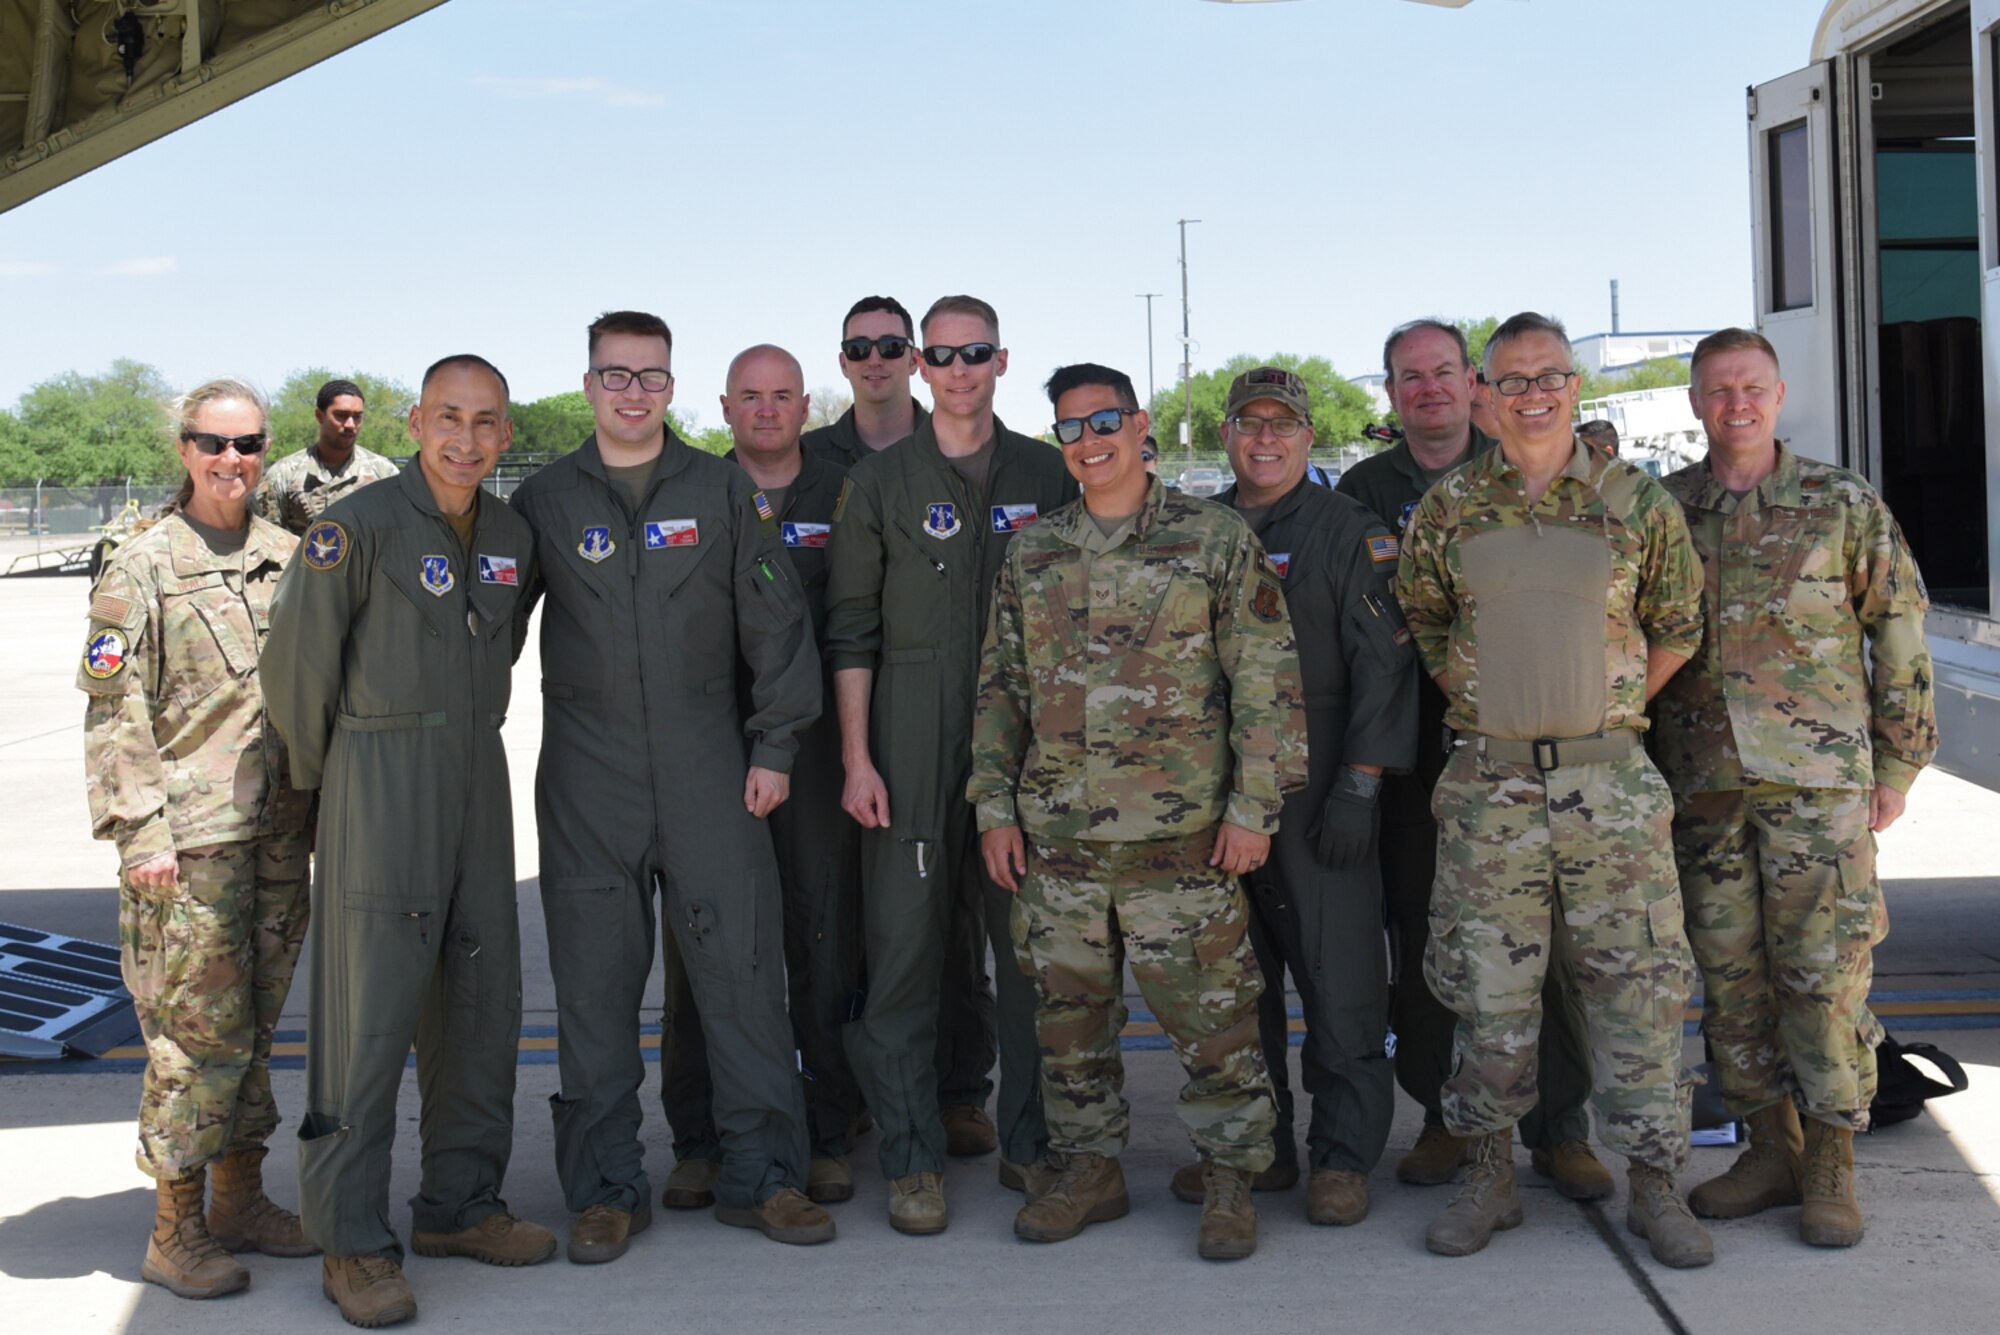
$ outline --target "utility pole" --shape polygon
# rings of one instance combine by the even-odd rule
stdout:
[[[1184,415],[1181,427],[1181,441],[1190,466],[1193,459],[1191,422],[1192,416],[1191,345],[1188,294],[1188,269],[1186,239],[1186,227],[1191,224],[1198,224],[1201,220],[1182,219],[1177,221],[1180,231],[1180,264],[1182,277],[1183,333],[1183,361]]]
[[[1145,300],[1147,313],[1148,373],[1148,397],[1146,401],[1147,409],[1151,410],[1155,394],[1154,371],[1154,329],[1152,313],[1152,301],[1163,294],[1155,293],[1134,294]]]

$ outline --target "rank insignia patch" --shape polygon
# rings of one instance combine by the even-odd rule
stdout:
[[[328,520],[322,520],[312,525],[303,538],[303,559],[307,567],[315,571],[330,571],[342,563],[349,550],[349,539],[340,523]]]
[[[517,559],[512,557],[480,554],[477,559],[479,581],[484,583],[513,586],[519,586]]]
[[[1292,555],[1288,552],[1282,553],[1270,553],[1267,558],[1278,576],[1282,579],[1288,577],[1289,563]]]
[[[647,549],[693,546],[699,543],[698,521],[693,518],[646,522],[644,536],[644,544]]]
[[[955,503],[929,503],[923,529],[927,535],[940,539],[947,539],[960,532],[961,524],[956,512]]]
[[[781,529],[784,544],[789,547],[825,548],[829,542],[831,525],[827,523],[787,521],[782,524]]]
[[[1377,564],[1397,560],[1399,555],[1399,545],[1396,538],[1387,536],[1375,536],[1367,539],[1367,549],[1372,560]]]
[[[598,563],[608,559],[617,549],[608,526],[591,526],[583,529],[582,539],[577,548],[578,553],[589,562]]]
[[[123,669],[128,646],[125,636],[118,629],[104,629],[95,633],[87,643],[83,664],[84,672],[94,679],[105,680],[117,675]]]
[[[425,590],[440,598],[454,587],[455,582],[447,557],[443,555],[422,555],[420,581]]]
[[[1033,503],[996,505],[991,508],[992,531],[996,533],[1015,532],[1037,521],[1039,517],[1038,505]]]

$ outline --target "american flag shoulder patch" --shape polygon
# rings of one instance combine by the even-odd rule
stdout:
[[[753,492],[753,496],[756,511],[762,521],[771,522],[774,518],[774,511],[765,493],[760,489]]]
[[[1367,549],[1372,560],[1376,563],[1380,563],[1397,560],[1399,556],[1399,541],[1393,536],[1375,536],[1367,539]]]

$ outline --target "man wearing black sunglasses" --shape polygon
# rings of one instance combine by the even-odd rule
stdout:
[[[947,1145],[935,1067],[940,995],[955,915],[977,930],[979,910],[994,941],[1007,942],[1009,897],[984,879],[965,789],[974,690],[992,585],[1013,534],[1078,495],[1058,452],[1007,430],[991,411],[995,385],[1006,364],[993,308],[973,297],[941,298],[924,317],[925,377],[935,395],[932,415],[910,438],[856,463],[836,514],[830,552],[827,654],[835,674],[846,776],[843,806],[863,826],[863,917],[869,991],[860,1016],[846,1026],[847,1047],[866,1100],[881,1126],[880,1168],[891,1183],[890,1222],[902,1232],[936,1233],[948,1224],[941,1175]],[[1031,986],[1003,944],[997,964],[997,1026],[1001,1076],[995,1119],[1005,1184],[1020,1187],[1045,1147]]]
[[[838,364],[853,392],[853,404],[833,423],[806,433],[801,442],[806,451],[824,455],[845,468],[913,433],[929,415],[910,392],[917,365],[917,347],[910,313],[893,297],[874,295],[858,300],[844,319]]]

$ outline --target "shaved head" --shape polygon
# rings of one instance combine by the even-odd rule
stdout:
[[[726,387],[732,394],[738,385],[739,375],[754,370],[767,378],[774,374],[788,376],[790,385],[797,393],[803,394],[803,372],[800,362],[790,353],[778,345],[760,344],[744,349],[731,360],[726,376]]]

